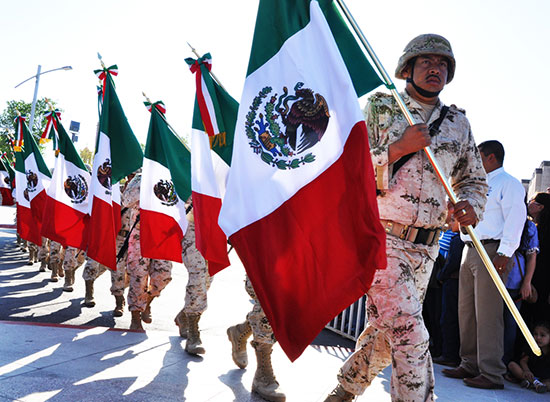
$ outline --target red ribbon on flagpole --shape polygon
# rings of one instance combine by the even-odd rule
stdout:
[[[48,135],[53,125],[56,131],[58,130],[57,121],[54,117],[54,113],[56,115],[58,119],[61,119],[61,112],[57,109],[53,110],[55,111],[50,111],[45,113],[44,116],[46,119],[46,125],[45,129],[40,138],[40,143],[42,144],[48,141],[47,135]]]
[[[23,127],[24,121],[27,119],[23,116],[17,116],[15,120],[17,124],[16,129],[16,137],[15,142],[13,146],[15,152],[20,152],[22,151],[23,141]]]
[[[104,98],[106,82],[108,74],[115,76],[119,75],[118,74],[118,69],[117,65],[113,65],[109,67],[99,70],[94,70],[94,72],[98,78],[102,81],[102,99]]]
[[[209,60],[202,57],[195,61],[190,67],[191,72],[195,74],[196,80],[196,88],[197,100],[203,123],[206,132],[208,136],[214,136],[215,134],[210,115],[207,107],[206,102],[202,88],[202,76],[201,65],[205,66],[210,73],[212,65]]]

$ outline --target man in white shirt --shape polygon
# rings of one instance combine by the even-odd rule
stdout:
[[[459,283],[459,321],[461,345],[460,350],[461,363],[457,369],[444,369],[442,373],[449,377],[463,379],[467,386],[486,389],[503,389],[503,375],[507,369],[502,361],[504,328],[503,319],[503,300],[482,261],[472,244],[469,236],[461,234],[462,239],[467,245],[460,272]],[[526,218],[525,191],[520,181],[503,170],[504,148],[500,142],[493,140],[481,143],[478,147],[484,167],[488,175],[489,191],[483,219],[475,229],[495,267],[504,282],[513,264],[510,259],[519,245]]]

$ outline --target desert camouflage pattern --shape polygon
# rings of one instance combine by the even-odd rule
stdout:
[[[247,292],[253,300],[254,304],[252,310],[248,313],[247,318],[252,330],[253,336],[253,340],[259,343],[274,344],[276,341],[272,328],[258,300],[248,276],[246,276],[245,284],[245,288]]]
[[[416,227],[431,228],[441,228],[445,223],[447,212],[446,193],[424,152],[418,152],[410,159],[392,176],[393,164],[388,164],[388,148],[390,144],[400,139],[408,124],[392,96],[378,92],[370,100],[365,109],[371,154],[376,175],[377,189],[382,192],[378,197],[380,218]],[[439,129],[439,133],[433,137],[431,146],[440,167],[452,186],[459,200],[468,200],[481,221],[488,189],[485,171],[468,121],[464,113],[454,106],[451,106]],[[420,104],[403,92],[402,97],[417,122],[424,122],[425,113]],[[439,102],[427,121],[428,125],[439,118],[443,104]]]
[[[39,248],[38,253],[38,260],[42,262],[47,262],[49,258],[49,256],[50,240],[44,237],[42,237],[42,246]]]
[[[65,272],[71,271],[75,271],[85,262],[86,258],[86,253],[83,251],[70,246],[66,248],[63,264],[63,268]]]
[[[449,41],[440,35],[432,34],[424,34],[418,36],[409,42],[406,46],[403,54],[400,58],[395,73],[395,78],[404,79],[403,72],[409,61],[414,58],[421,55],[431,55],[429,54],[444,56],[449,60],[447,83],[451,82],[454,76],[456,64],[453,52]]]
[[[205,260],[197,249],[195,243],[195,225],[193,221],[189,221],[186,233],[182,242],[183,252],[183,262],[188,271],[188,282],[186,287],[185,302],[183,310],[186,313],[203,313],[207,308],[207,293],[213,278],[209,275],[207,265]]]
[[[147,259],[141,256],[140,239],[140,224],[137,223],[131,233],[129,239],[127,258],[127,273],[129,277],[128,306],[130,311],[139,311],[143,312],[146,306],[149,296],[155,297],[159,296],[161,292],[171,280],[171,273],[172,263],[168,261]],[[134,178],[130,181],[122,194],[121,198],[123,207],[131,209],[130,216],[130,221],[134,222],[139,213],[139,202],[141,178],[141,174],[136,174]]]
[[[389,235],[386,241],[388,257],[388,265],[386,269],[376,271],[372,286],[367,294],[368,325],[357,340],[356,350],[345,363],[338,376],[338,380],[347,391],[360,396],[379,373],[393,362],[391,382],[391,391],[392,401],[433,401],[434,378],[432,362],[429,352],[429,335],[422,318],[422,305],[434,262],[439,246],[416,245]]]
[[[50,264],[53,264],[62,263],[64,259],[65,254],[65,250],[61,245],[61,244],[52,240],[51,242],[50,240]]]
[[[30,263],[38,261],[38,253],[40,246],[37,245],[29,241],[28,241],[29,261]]]

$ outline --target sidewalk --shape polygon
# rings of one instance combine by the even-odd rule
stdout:
[[[235,254],[231,253],[232,266],[216,275],[209,293],[209,308],[201,320],[201,336],[207,352],[203,357],[190,356],[184,350],[185,341],[180,340],[175,326],[150,326],[146,333],[131,332],[121,328],[108,328],[100,326],[50,325],[33,320],[33,312],[20,313],[20,318],[28,322],[0,321],[0,401],[186,401],[193,402],[264,401],[250,393],[256,364],[253,349],[248,345],[249,367],[243,370],[238,369],[231,360],[230,347],[225,332],[228,326],[242,322],[251,305],[244,291],[244,271]],[[351,352],[350,348],[330,345],[347,345],[346,341],[329,333],[317,339],[296,362],[291,363],[277,344],[273,350],[273,366],[277,377],[290,402],[321,402],[336,384],[336,373]],[[460,380],[449,379],[441,375],[442,366],[436,365],[436,400],[443,402],[467,401],[472,402],[549,401],[550,394],[540,395],[507,382],[503,391],[486,391],[465,387]],[[31,291],[37,294],[44,291],[42,282],[28,274],[37,270],[37,266],[24,266],[24,259],[15,267],[4,264],[0,261],[0,287],[12,286],[14,295]],[[154,311],[154,320],[170,320],[183,304],[181,289],[186,277],[182,276],[167,287],[166,300],[162,295]],[[389,402],[390,367],[380,374],[359,401]],[[13,230],[0,229],[0,234],[10,242],[14,241]],[[31,290],[23,289],[20,285],[31,281],[37,286]],[[0,256],[7,250],[6,243],[0,242]],[[73,295],[62,293],[58,298],[79,296],[76,290]],[[4,211],[0,211],[0,223],[12,223],[4,221]],[[6,301],[0,299],[0,311]],[[172,298],[168,291],[177,293]],[[174,267],[180,273],[186,270]],[[157,313],[161,309],[168,311]]]

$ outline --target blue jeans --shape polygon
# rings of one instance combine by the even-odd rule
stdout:
[[[504,347],[503,362],[508,365],[510,361],[514,360],[514,348],[516,337],[518,327],[510,311],[505,304],[503,313],[504,323]],[[507,289],[513,301],[521,296],[520,289]],[[521,304],[521,299],[514,303],[519,311]]]

